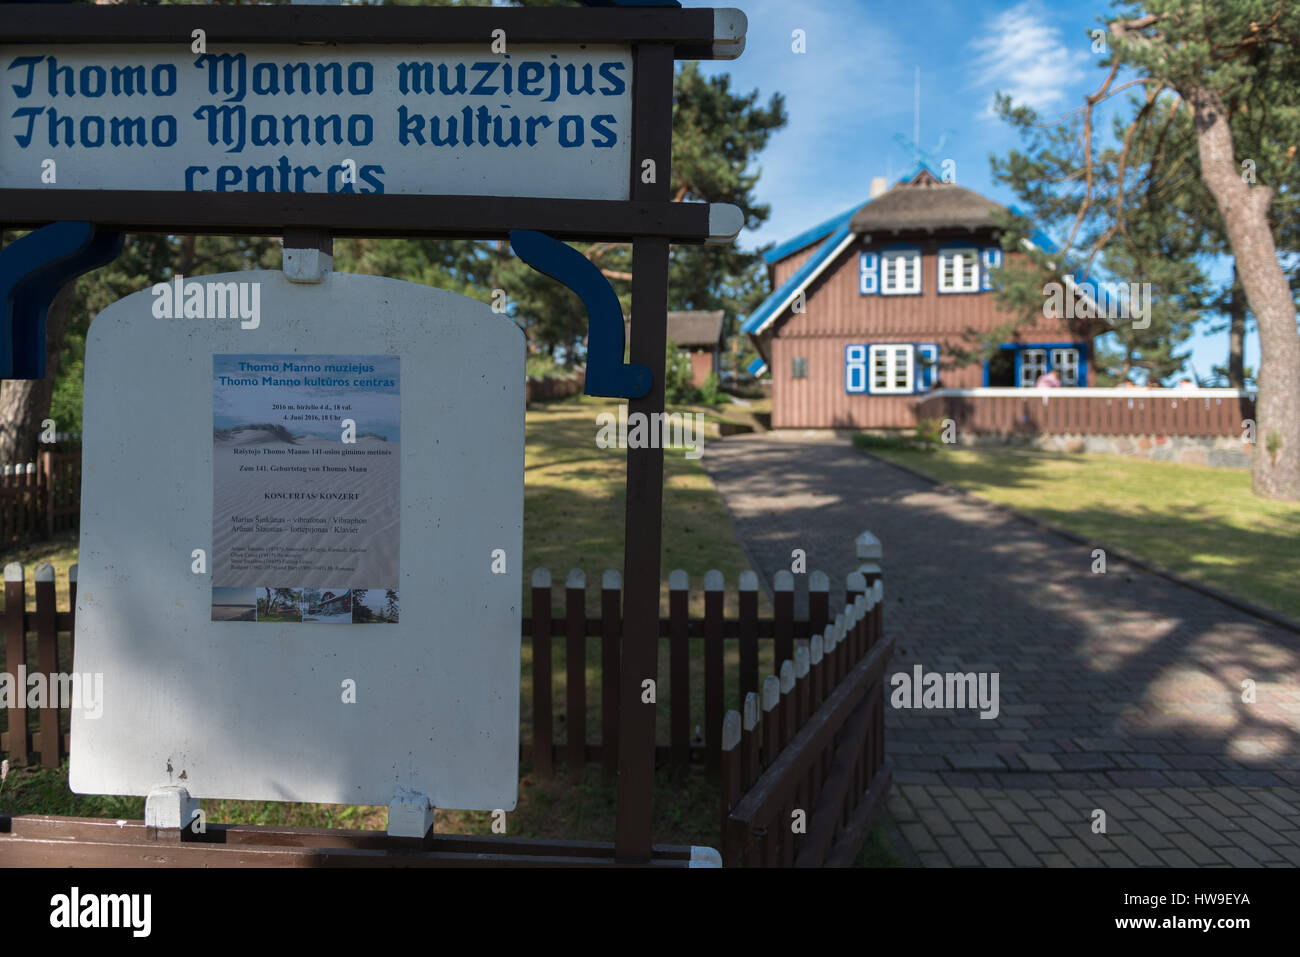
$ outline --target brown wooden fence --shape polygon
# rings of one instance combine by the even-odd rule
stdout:
[[[81,451],[41,450],[36,462],[4,466],[0,471],[0,546],[11,546],[51,537],[58,532],[77,529],[79,525],[81,476]]]
[[[1255,418],[1255,402],[1249,393],[1231,389],[1078,389],[1064,388],[1036,390],[991,388],[937,391],[917,400],[917,418],[934,419],[952,418],[959,431],[1000,435],[1064,434],[1072,435],[1243,436],[1243,421]]]
[[[854,599],[827,629],[781,663],[780,674],[765,677],[761,695],[747,693],[742,712],[730,711],[723,720],[723,858],[725,866],[851,866],[891,786],[891,773],[884,761],[884,669],[892,653],[893,641],[883,637],[880,576],[855,574],[849,577],[847,595]]]
[[[26,610],[26,586],[23,566],[14,562],[4,568],[4,609],[0,617],[0,648],[4,655],[2,671],[14,677],[14,701],[10,707],[0,709],[6,720],[0,736],[0,749],[14,765],[34,764],[34,755],[39,754],[42,767],[57,768],[68,753],[67,729],[71,712],[58,707],[52,676],[72,673],[72,652],[77,584],[77,565],[69,569],[70,606],[66,612],[56,610],[55,572],[49,563],[37,564],[34,574],[35,611]],[[27,709],[27,687],[18,679],[24,670],[43,675],[46,681],[45,708]],[[28,635],[35,636],[35,661],[30,654]]]
[[[691,596],[687,573],[677,569],[669,575],[669,615],[659,620],[659,637],[668,643],[667,689],[671,692],[666,744],[657,745],[656,763],[676,768],[702,760],[712,777],[720,775],[726,686],[733,685],[734,707],[759,688],[760,645],[769,642],[775,662],[792,658],[796,640],[808,640],[831,624],[829,578],[816,570],[809,575],[808,617],[796,618],[793,575],[787,570],[774,575],[773,617],[759,617],[758,578],[752,571],[740,574],[736,617],[725,617],[725,581],[716,569],[703,576],[703,617],[690,617]],[[522,634],[532,648],[532,746],[523,746],[521,755],[542,778],[553,776],[556,761],[562,761],[570,778],[581,780],[586,763],[599,763],[610,776],[617,768],[617,721],[619,697],[622,577],[616,570],[606,570],[601,577],[599,616],[588,616],[586,575],[576,568],[566,577],[560,615],[555,615],[551,572],[539,567],[532,575],[532,616],[522,619]],[[561,741],[554,712],[553,650],[562,641],[565,676],[565,725]],[[593,688],[588,688],[588,643],[599,642],[599,675]],[[739,639],[737,673],[726,675],[724,641]],[[588,728],[587,707],[598,700],[600,704],[599,734],[594,736]],[[692,647],[703,650],[703,674],[692,688],[691,663],[699,658]],[[693,712],[691,705],[702,690],[702,709]],[[664,675],[658,676],[656,695],[663,698]],[[692,730],[702,728],[702,741]]]
[[[668,644],[668,743],[657,746],[657,764],[676,770],[698,761],[722,784],[724,861],[727,865],[770,866],[848,863],[855,855],[891,782],[883,761],[883,669],[893,645],[882,638],[878,541],[866,534],[859,539],[858,556],[872,562],[848,577],[846,596],[852,603],[831,617],[829,578],[819,571],[809,574],[808,615],[795,616],[794,576],[787,570],[775,574],[771,617],[759,617],[758,578],[753,572],[741,573],[736,617],[725,616],[724,576],[715,570],[704,576],[703,618],[691,617],[687,573],[674,570],[669,579],[669,615],[660,619],[659,634]],[[600,615],[586,615],[586,575],[575,569],[565,581],[562,614],[553,614],[551,574],[540,568],[532,576],[532,614],[522,620],[522,636],[532,644],[532,744],[520,747],[538,775],[551,778],[559,761],[571,780],[580,780],[588,763],[597,763],[612,777],[617,767],[620,646],[623,626],[621,575],[612,569],[601,576]],[[70,608],[57,611],[54,568],[43,562],[34,572],[35,611],[26,610],[24,567],[13,563],[5,568],[5,606],[0,618],[1,670],[17,675],[20,665],[48,676],[71,672],[77,586],[76,565],[69,572]],[[23,699],[7,710],[0,748],[13,763],[57,767],[68,752],[69,712],[50,696],[44,709],[27,709]],[[566,684],[564,741],[555,734],[552,662],[555,641],[563,641]],[[693,711],[691,645],[703,648],[703,709]],[[587,682],[588,642],[599,642],[600,678],[593,689]],[[781,674],[760,681],[760,646],[767,642]],[[599,737],[589,740],[586,717],[589,700],[600,701]],[[805,811],[807,833],[786,835],[793,810]],[[738,660],[728,677],[723,646],[728,639],[738,640]],[[726,710],[728,685],[745,718]]]

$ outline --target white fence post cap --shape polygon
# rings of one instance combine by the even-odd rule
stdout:
[[[607,569],[602,572],[601,583],[602,590],[621,590],[622,582],[622,577],[620,572],[615,569]]]
[[[773,580],[773,587],[774,591],[794,591],[794,577],[791,571],[787,569],[781,569],[775,573]]]
[[[764,712],[769,712],[775,708],[779,702],[781,689],[780,679],[774,675],[769,675],[764,680],[762,686],[762,707]]]
[[[550,588],[552,583],[550,569],[538,567],[534,569],[531,576],[531,583],[533,588]]]
[[[861,560],[873,560],[880,561],[882,557],[882,546],[880,540],[869,531],[865,531],[856,538],[856,557]]]
[[[24,580],[24,570],[22,564],[14,562],[5,565],[4,570],[4,578],[6,582],[20,582]]]
[[[752,570],[745,570],[740,573],[739,578],[739,591],[758,591],[758,575]]]
[[[706,591],[723,591],[725,587],[725,580],[722,572],[716,569],[712,569],[706,572],[704,579],[704,587]]]
[[[673,569],[669,575],[669,588],[673,591],[684,591],[689,589],[689,577],[687,571],[680,569]]]

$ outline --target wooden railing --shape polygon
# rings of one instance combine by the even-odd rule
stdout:
[[[40,451],[36,462],[2,466],[0,470],[0,545],[9,546],[51,537],[58,532],[78,528],[80,512],[81,451],[56,451],[47,449]]]
[[[917,419],[953,419],[958,430],[978,434],[1017,435],[1053,434],[1169,436],[1242,436],[1255,416],[1254,394],[1234,389],[1212,389],[1064,388],[1040,389],[992,388],[937,390],[917,399]]]
[[[882,620],[882,586],[878,572],[849,575],[847,595],[853,602],[820,634],[782,663],[779,676],[766,677],[761,695],[747,694],[742,713],[729,711],[723,724],[723,862],[726,867],[850,866],[891,787],[892,775],[884,760],[884,670],[893,650],[893,638],[884,638]]]

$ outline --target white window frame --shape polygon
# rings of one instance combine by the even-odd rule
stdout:
[[[937,256],[938,270],[938,288],[941,293],[968,293],[980,291],[980,253],[973,247],[942,248]],[[947,275],[951,266],[952,276]]]
[[[872,394],[913,394],[915,383],[915,348],[913,344],[873,344],[868,347],[868,365],[869,389]],[[878,371],[883,371],[883,379],[878,377]]]
[[[1031,388],[1035,386],[1037,378],[1045,373],[1048,368],[1048,350],[1041,348],[1021,349],[1020,358],[1019,384],[1021,388]],[[1031,356],[1036,359],[1033,368],[1037,370],[1030,374],[1031,369],[1029,362]]]
[[[1051,369],[1057,372],[1062,386],[1079,386],[1080,361],[1079,349],[1071,347],[1051,349]]]
[[[921,279],[922,263],[921,252],[916,249],[897,249],[882,251],[879,256],[880,270],[879,292],[883,295],[900,295],[917,294],[922,291]],[[905,283],[910,270],[911,283]]]

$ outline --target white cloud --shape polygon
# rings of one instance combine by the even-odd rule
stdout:
[[[989,103],[983,116],[992,116],[992,95],[995,90],[1011,95],[1016,103],[1040,110],[1066,103],[1068,88],[1075,83],[1090,60],[1090,44],[1087,33],[1081,28],[1067,42],[1063,42],[1060,29],[1050,24],[1046,13],[1039,0],[1026,0],[990,19],[970,45],[977,55],[973,61],[974,84],[989,88]]]

